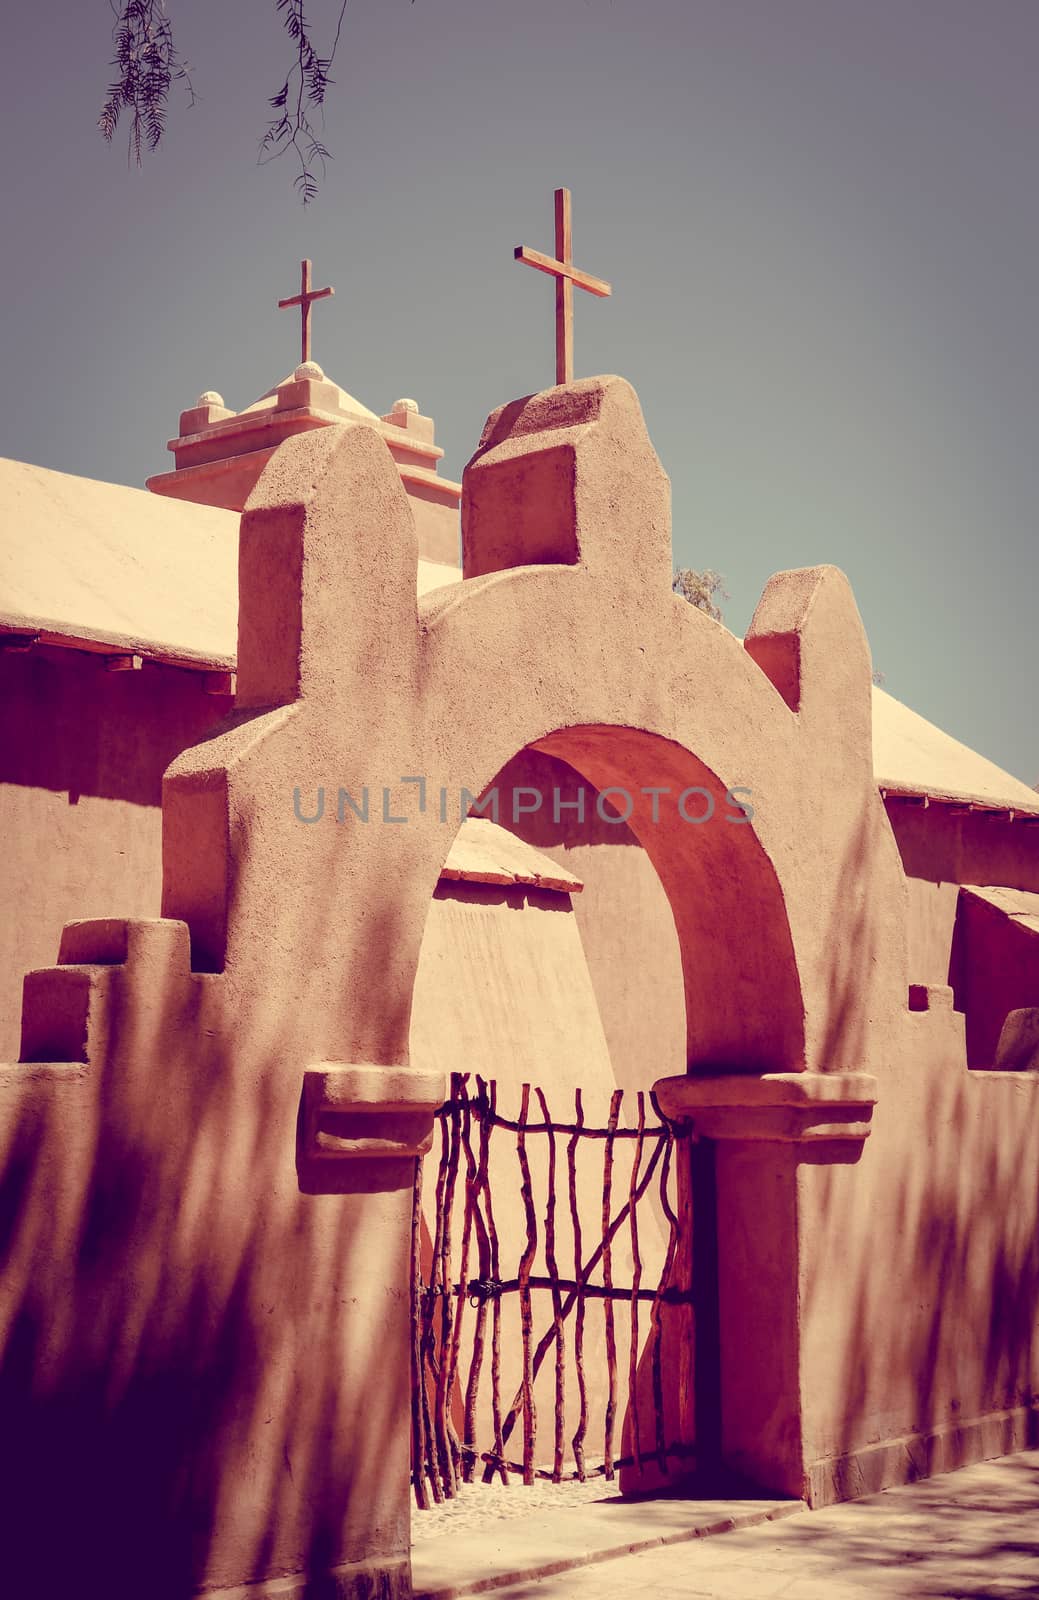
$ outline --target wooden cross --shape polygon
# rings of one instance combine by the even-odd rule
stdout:
[[[302,324],[302,363],[308,363],[311,358],[310,316],[311,305],[314,300],[334,295],[335,291],[331,286],[316,290],[311,290],[311,261],[307,259],[301,262],[301,289],[299,294],[290,298],[279,300],[278,305],[279,309],[301,306]]]
[[[573,289],[575,285],[599,297],[611,296],[611,285],[574,267],[572,260],[572,206],[570,190],[563,188],[555,191],[555,259],[523,246],[515,247],[514,258],[555,277],[556,284],[556,384],[573,382]]]

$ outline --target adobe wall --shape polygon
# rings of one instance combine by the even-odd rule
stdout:
[[[967,1060],[971,1068],[992,1067],[1002,1026],[1009,1010],[1039,1003],[1039,941],[1000,910],[960,891],[960,886],[1007,887],[1034,893],[1039,884],[1039,825],[1021,818],[960,812],[939,802],[926,807],[889,797],[886,806],[907,874],[909,978],[913,984],[952,985],[957,1009],[965,1016]]]
[[[879,1078],[879,1098],[861,1157],[854,1165],[801,1163],[796,1173],[802,1244],[800,1288],[804,1310],[801,1374],[805,1421],[805,1475],[814,1504],[825,1504],[1027,1446],[1039,1441],[1039,1111],[1039,1074],[972,1073],[965,1065],[963,1018],[952,1010],[950,989],[931,989],[929,1011],[906,1013],[902,1049]]]
[[[956,1007],[965,1016],[967,1061],[971,1068],[986,1069],[997,1064],[997,1048],[1005,1021],[1010,1011],[1039,1005],[1039,934],[1032,918],[1008,915],[1006,909],[966,892],[959,895],[957,920],[952,945],[949,981],[952,985]]]
[[[438,885],[430,903],[416,975],[410,1030],[410,1055],[416,1065],[443,1073],[466,1072],[500,1080],[510,1091],[527,1081],[559,1095],[559,1109],[573,1109],[573,1089],[581,1084],[608,1097],[614,1086],[611,1063],[581,942],[574,907],[581,897],[528,888],[445,882]],[[445,829],[445,845],[450,843],[450,829]]]
[[[148,663],[138,672],[108,672],[100,655],[40,646],[30,652],[0,654],[0,879],[0,1061],[18,1060],[23,974],[53,962],[66,920],[107,915],[157,916],[161,899],[161,780],[167,764],[217,722],[228,703],[203,692],[204,674]]]
[[[71,924],[63,937],[58,966],[29,977],[26,1001],[26,1064],[0,1069],[0,1154],[5,1180],[5,1269],[0,1294],[0,1402],[9,1446],[0,1464],[5,1580],[12,1592],[56,1597],[80,1590],[126,1600],[145,1591],[160,1600],[336,1566],[342,1593],[386,1600],[408,1594],[408,1421],[394,1374],[407,1370],[408,1247],[413,1159],[383,1160],[373,1172],[308,1193],[297,1169],[295,1139],[302,1075],[284,1066],[319,1054],[320,1019],[297,1018],[281,993],[265,1016],[236,1002],[224,977],[191,973],[186,926],[157,922]]]
[[[498,792],[501,824],[578,875],[585,887],[573,904],[617,1085],[629,1089],[649,1088],[658,1076],[685,1070],[686,1032],[681,954],[670,905],[649,854],[606,801],[599,807],[599,792],[563,760],[529,749],[509,761],[490,786]]]
[[[457,567],[459,555],[459,526],[456,506],[444,504],[442,497],[416,483],[409,483],[409,499],[412,506],[421,558],[430,562]]]
[[[901,1045],[873,1078],[875,1105],[852,1073],[829,1082],[830,1095],[816,1099],[791,1076],[738,1086],[696,1076],[657,1085],[671,1115],[683,1107],[710,1143],[716,1183],[718,1436],[720,1461],[767,1489],[800,1495],[815,1508],[1035,1444],[1039,1437],[1039,1074],[969,1071],[964,1060],[964,1018],[954,1011],[948,986],[913,995],[914,1009],[903,1012]],[[766,1332],[771,1340],[771,1391],[765,1386],[756,1353]],[[797,1270],[790,1272],[790,1239],[796,1238]]]
[[[1018,817],[1011,821],[1006,816],[957,813],[954,807],[936,803],[926,807],[891,796],[884,802],[908,877],[934,883],[997,885],[1039,891],[1039,851],[1036,847],[1039,825]]]
[[[907,877],[907,921],[908,967],[911,983],[946,985],[950,982],[950,965],[959,896],[959,884],[955,882],[935,882],[913,877]]]

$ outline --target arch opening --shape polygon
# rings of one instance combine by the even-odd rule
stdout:
[[[684,1070],[762,1071],[799,1065],[804,1052],[800,991],[780,885],[744,806],[754,806],[687,751],[644,730],[586,725],[542,737],[505,762],[462,827],[431,902],[415,984],[411,1032],[412,1060],[458,1074],[432,1153],[423,1164],[417,1315],[431,1360],[416,1396],[434,1433],[439,1409],[466,1476],[494,1475],[495,1427],[515,1425],[504,1458],[522,1469],[525,1419],[515,1413],[524,1366],[533,1359],[531,1408],[543,1418],[529,1466],[539,1474],[559,1471],[557,1419],[565,1442],[566,1469],[601,1473],[612,1449],[622,1490],[643,1493],[687,1477],[707,1463],[702,1395],[718,1391],[716,1305],[693,1308],[692,1210],[697,1166],[689,1158],[688,1131],[663,1127],[649,1093],[655,1079]],[[583,1326],[584,1383],[559,1386],[559,1367],[573,1358],[570,1283],[593,1284]],[[503,1378],[496,1402],[478,1355],[496,1326]],[[507,861],[494,861],[493,834],[503,829],[527,851],[510,883]],[[485,875],[458,845],[475,828],[491,829]],[[670,1152],[641,1190],[651,1149],[663,1133]],[[453,1347],[456,1364],[442,1398],[432,1375]],[[522,1279],[532,1273],[530,1347],[525,1345]],[[618,1218],[605,1279],[600,1246]],[[604,1309],[612,1285],[618,1304],[613,1336]],[[515,1124],[534,1124],[520,1156]],[[488,1302],[461,1292],[488,1282]],[[566,1326],[561,1338],[551,1330],[560,1309]],[[659,1129],[640,1144],[638,1127]],[[488,1235],[486,1204],[498,1219]],[[715,1355],[705,1360],[715,1322]],[[592,1428],[580,1434],[585,1408]]]
[[[804,1015],[799,978],[782,888],[753,823],[754,796],[740,785],[738,775],[719,776],[688,750],[647,730],[600,726],[561,729],[538,741],[532,749],[564,761],[598,791],[630,811],[626,825],[647,856],[661,884],[674,921],[682,967],[688,1070],[755,1072],[797,1070],[804,1063]],[[654,1078],[674,1069],[664,1065]]]

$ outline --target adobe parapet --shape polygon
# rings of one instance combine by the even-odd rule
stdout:
[[[437,474],[444,451],[434,443],[434,419],[421,413],[415,400],[402,397],[381,417],[326,376],[319,364],[309,360],[239,414],[226,407],[220,394],[207,390],[193,407],[181,412],[178,436],[167,443],[175,461],[175,470],[151,476],[145,483],[153,493],[240,512],[275,450],[288,438],[336,423],[363,421],[375,427],[390,451],[412,506],[422,559],[453,565],[458,563],[458,528],[462,486]]]

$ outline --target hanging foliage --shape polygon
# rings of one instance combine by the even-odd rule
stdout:
[[[166,0],[109,0],[116,15],[112,31],[114,75],[97,123],[103,136],[111,142],[124,112],[129,114],[128,159],[141,166],[145,149],[154,152],[164,137],[171,87],[182,82],[192,103],[196,101],[189,68],[176,46]],[[299,166],[293,182],[304,204],[310,203],[318,193],[318,174],[323,175],[331,155],[318,131],[345,16],[348,0],[339,0],[334,33],[326,55],[318,49],[304,0],[274,0],[274,7],[291,44],[292,54],[283,82],[268,103],[273,113],[259,144],[260,165],[292,152]]]
[[[174,82],[184,82],[192,101],[194,97],[188,69],[177,50],[164,0],[124,0],[113,27],[114,56],[111,64],[118,74],[111,83],[97,123],[105,139],[111,142],[125,109],[130,115],[128,155],[140,168],[144,148],[156,149],[164,134],[170,88]]]

